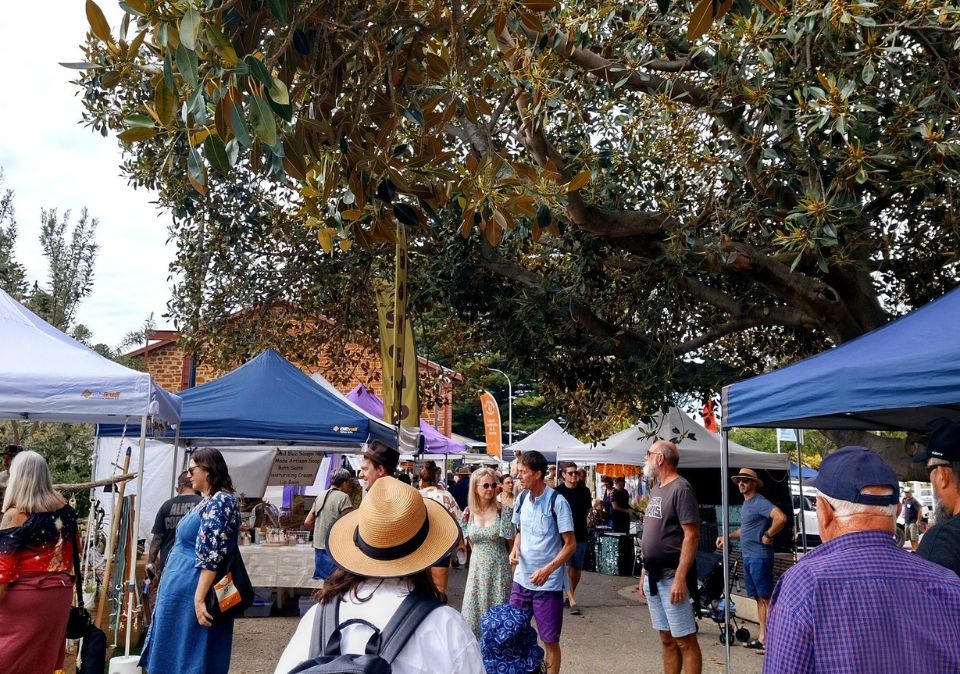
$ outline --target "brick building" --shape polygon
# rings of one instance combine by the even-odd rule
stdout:
[[[169,391],[178,392],[188,387],[191,367],[191,357],[178,346],[178,332],[168,330],[153,330],[149,335],[147,345],[128,354],[130,358],[144,363],[143,369],[150,373],[156,383]],[[295,359],[290,360],[308,375],[318,372],[336,385],[342,393],[347,393],[359,384],[364,385],[382,398],[382,375],[379,354],[371,349],[357,344],[352,344],[347,347],[351,364],[344,366],[333,362],[329,354],[321,352],[317,359],[318,367],[306,367]],[[418,357],[418,368],[422,382],[438,383],[438,398],[444,402],[438,405],[425,404],[421,411],[421,416],[449,438],[452,432],[452,402],[456,384],[463,381],[463,376],[427,359]],[[207,383],[224,373],[207,364],[199,363],[196,369],[196,385]]]

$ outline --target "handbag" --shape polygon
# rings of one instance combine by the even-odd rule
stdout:
[[[75,577],[75,586],[77,597],[77,606],[71,607],[67,625],[66,637],[70,639],[83,639],[91,630],[96,628],[93,620],[83,603],[81,587],[82,581],[79,560],[79,536],[75,533],[73,556]]]
[[[221,561],[217,569],[214,582],[207,594],[205,600],[205,606],[214,624],[221,623],[238,617],[254,603],[255,594],[244,564],[238,547],[235,543],[233,547]]]

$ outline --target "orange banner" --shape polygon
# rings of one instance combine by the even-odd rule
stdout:
[[[480,397],[487,450],[487,454],[499,458],[502,456],[502,437],[500,413],[498,405],[492,394],[487,391],[482,391]]]

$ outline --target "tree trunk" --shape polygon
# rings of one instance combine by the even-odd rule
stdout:
[[[840,447],[851,445],[857,445],[867,447],[876,451],[894,470],[900,480],[905,481],[913,480],[922,481],[927,481],[927,476],[922,464],[914,464],[911,457],[918,449],[919,438],[909,433],[906,438],[898,438],[882,436],[867,431],[853,430],[825,430],[821,431]]]

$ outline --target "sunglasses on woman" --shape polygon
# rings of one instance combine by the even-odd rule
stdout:
[[[489,489],[497,487],[497,483],[485,483],[487,482],[478,484],[478,488],[479,487],[483,489]]]

